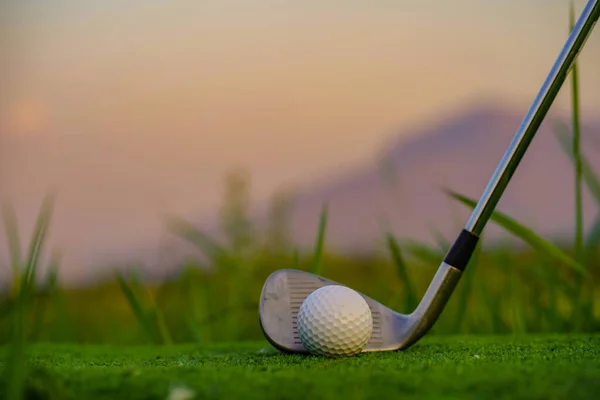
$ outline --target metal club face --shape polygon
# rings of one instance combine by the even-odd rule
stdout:
[[[373,321],[373,334],[362,352],[388,351],[402,349],[409,346],[425,334],[437,319],[461,275],[461,271],[443,263],[418,308],[412,313],[408,315],[398,313],[361,293],[371,310]],[[308,352],[300,340],[297,327],[297,315],[301,305],[308,295],[320,287],[340,284],[322,277],[302,271],[290,269],[283,269],[275,272],[269,276],[264,285],[260,301],[260,323],[265,335],[272,345],[284,352],[303,353]]]
[[[444,259],[416,310],[408,315],[398,313],[363,295],[371,310],[373,318],[373,333],[363,352],[405,349],[417,341],[428,331],[438,318],[451,295],[469,261],[481,234],[522,158],[540,126],[582,48],[600,16],[600,0],[589,0],[586,5],[536,97],[481,196],[468,221]],[[270,275],[264,285],[260,301],[260,324],[267,339],[277,348],[285,352],[307,352],[299,338],[296,323],[297,314],[304,299],[315,290],[323,286],[340,284],[318,276],[297,270],[279,270]]]

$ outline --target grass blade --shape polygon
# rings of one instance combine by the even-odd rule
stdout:
[[[43,287],[38,289],[35,294],[41,301],[32,305],[34,315],[33,317],[33,321],[27,335],[29,341],[35,341],[39,340],[39,335],[44,332],[42,328],[45,321],[45,316],[49,305],[48,305],[43,302],[43,298],[54,300],[58,290],[58,272],[61,258],[61,254],[55,250],[52,255],[48,266],[48,270]]]
[[[588,278],[591,277],[586,269],[577,261],[572,258],[558,247],[549,241],[543,238],[530,229],[521,224],[512,218],[495,210],[491,217],[491,219],[504,229],[523,240],[535,249],[563,263],[575,271]],[[445,190],[448,195],[471,208],[475,208],[477,202],[472,199],[448,189]]]
[[[160,337],[162,343],[168,345],[174,344],[173,343],[172,337],[168,328],[166,322],[163,311],[159,307],[154,295],[147,286],[145,288],[146,294],[150,300],[153,313],[156,323],[157,330]]]
[[[7,385],[5,389],[5,398],[9,400],[18,400],[22,398],[28,372],[26,345],[26,335],[27,329],[26,318],[34,296],[35,282],[38,269],[39,254],[43,246],[50,218],[53,197],[47,196],[38,215],[29,248],[27,260],[22,272],[18,267],[19,288],[10,310],[11,323],[10,327],[11,341],[6,359],[3,380]],[[9,219],[5,219],[5,227],[8,234],[9,246],[13,247],[11,251],[13,267],[20,265],[20,249],[16,219],[11,207],[7,206],[4,210]]]
[[[154,312],[158,328],[162,342],[167,345],[172,345],[173,343],[172,337],[168,328],[166,322],[163,312],[157,307],[156,307]]]
[[[320,275],[321,269],[321,262],[324,245],[328,214],[328,210],[327,205],[323,205],[320,216],[318,234],[315,247],[313,258],[313,265],[312,272],[315,274]]]
[[[578,64],[575,60],[571,69],[572,109],[573,139],[572,144],[573,158],[575,166],[575,258],[578,262],[582,262],[583,252],[583,223],[582,200],[582,168],[580,146],[580,118],[578,72]],[[574,29],[575,20],[573,2],[570,3],[569,29],[569,33]]]
[[[157,339],[147,312],[141,302],[136,295],[131,285],[125,277],[121,273],[117,273],[116,277],[123,293],[128,301],[133,312],[148,338],[152,343],[156,343]]]
[[[451,247],[451,243],[440,231],[433,227],[431,227],[430,230],[437,244],[441,251],[446,251]]]
[[[10,259],[12,275],[13,277],[13,284],[11,288],[11,295],[15,295],[19,292],[20,282],[22,256],[21,251],[19,234],[16,214],[13,207],[7,204],[3,205],[3,213],[6,236],[8,241],[8,247]]]
[[[402,282],[406,292],[404,304],[405,304],[405,312],[410,312],[415,309],[418,303],[414,287],[408,274],[408,270],[399,245],[395,237],[391,233],[387,233],[386,236],[388,246],[399,277]]]
[[[574,242],[575,259],[584,265],[583,230],[582,190],[582,168],[580,146],[580,119],[578,71],[578,64],[575,60],[570,72],[572,80],[571,88],[572,102],[572,114],[573,136],[572,148],[575,167],[575,244]],[[581,313],[582,281],[582,276],[577,276],[577,284],[576,297],[574,301],[576,313],[576,329],[580,328],[582,318],[587,318]],[[571,0],[570,4],[569,27],[569,33],[573,30],[575,23],[575,19],[573,2]]]
[[[28,257],[26,263],[21,282],[21,293],[28,291],[27,295],[31,294],[35,286],[35,278],[37,273],[39,256],[42,249],[47,230],[50,220],[53,204],[53,196],[48,196],[43,203],[34,230],[28,253]]]
[[[404,244],[404,248],[414,257],[423,262],[430,265],[435,265],[439,264],[444,257],[446,255],[437,248],[433,248],[425,244],[412,241],[406,241]]]
[[[172,216],[168,218],[167,223],[168,228],[171,232],[199,248],[211,261],[216,263],[221,256],[227,253],[226,249],[216,240],[212,238],[184,219]]]

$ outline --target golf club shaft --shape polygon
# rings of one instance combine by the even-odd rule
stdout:
[[[582,13],[575,25],[557,59],[510,144],[482,195],[464,229],[477,237],[481,234],[523,156],[551,106],[584,44],[600,15],[600,0],[589,0]]]

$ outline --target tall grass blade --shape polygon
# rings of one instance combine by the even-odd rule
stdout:
[[[137,319],[148,339],[153,343],[157,343],[157,339],[153,328],[152,327],[152,323],[145,308],[142,303],[138,298],[129,282],[121,273],[117,273],[116,277],[120,287]]]
[[[172,345],[173,343],[172,337],[168,328],[166,322],[163,312],[157,307],[156,307],[154,312],[159,333],[161,337],[162,343],[168,345]]]
[[[199,248],[211,261],[216,262],[223,255],[228,253],[225,247],[215,240],[187,221],[178,217],[172,216],[167,219],[167,224],[168,228],[171,232]]]
[[[41,297],[45,298],[49,300],[53,300],[58,290],[58,272],[61,258],[61,254],[56,251],[52,254],[48,268],[48,272],[43,286],[36,294],[36,298]],[[30,341],[34,341],[39,340],[39,335],[44,332],[42,328],[44,321],[45,313],[48,307],[46,303],[42,301],[38,303],[33,304],[34,318],[28,333],[28,337]]]
[[[410,278],[406,264],[402,254],[401,249],[395,237],[391,233],[387,233],[386,236],[388,246],[398,275],[403,284],[403,288],[406,292],[404,301],[405,307],[405,312],[410,312],[415,309],[418,303],[414,286]]]
[[[435,265],[439,264],[444,257],[444,253],[438,249],[427,245],[423,243],[408,240],[404,242],[404,247],[410,255],[423,262],[429,265]]]
[[[575,167],[575,258],[578,262],[582,262],[583,252],[583,222],[582,199],[582,168],[580,146],[580,117],[578,71],[578,63],[574,61],[571,71],[572,118],[573,130],[573,137],[572,148]],[[570,4],[569,29],[569,33],[574,29],[575,19],[573,3],[571,0]]]
[[[545,254],[563,263],[575,271],[588,278],[590,277],[589,273],[579,262],[575,260],[557,246],[537,234],[531,229],[526,227],[510,217],[495,210],[490,219],[509,232],[518,237],[543,254]],[[448,189],[444,189],[447,195],[472,208],[475,208],[477,202],[472,199]]]
[[[5,226],[8,236],[11,257],[16,257],[11,260],[13,267],[17,264],[20,280],[18,290],[10,310],[11,317],[10,334],[11,340],[5,365],[3,380],[6,384],[4,398],[11,400],[21,400],[23,394],[28,371],[26,347],[26,335],[27,329],[26,320],[32,300],[35,295],[34,291],[35,287],[36,274],[38,270],[39,253],[42,248],[50,218],[53,198],[48,195],[43,202],[40,212],[39,212],[29,248],[27,260],[22,271],[20,267],[21,258],[19,241],[18,239],[16,218],[10,207],[4,208],[5,216],[9,217],[5,222]]]
[[[440,231],[433,227],[431,227],[430,230],[437,244],[441,251],[446,251],[451,247],[451,243],[450,242]]]
[[[571,76],[572,114],[573,136],[573,143],[572,148],[575,167],[575,244],[574,242],[575,259],[584,265],[583,230],[582,190],[582,168],[580,146],[580,119],[578,71],[578,63],[575,61],[570,72]],[[577,284],[576,297],[574,300],[574,308],[576,316],[576,329],[580,329],[581,319],[585,317],[581,312],[582,280],[581,276],[577,276]],[[569,33],[573,30],[575,23],[575,16],[573,2],[572,0],[570,3],[569,28]]]
[[[3,204],[3,216],[6,235],[8,242],[8,246],[13,282],[11,289],[11,295],[15,295],[19,292],[20,282],[22,257],[20,244],[20,240],[16,214],[13,207],[7,204]]]
[[[321,263],[326,231],[328,214],[328,208],[325,204],[322,208],[319,221],[319,226],[313,258],[313,263],[312,272],[315,274],[320,275],[321,271]]]
[[[146,291],[147,295],[150,300],[157,328],[162,343],[169,345],[173,344],[172,337],[166,323],[165,319],[164,314],[156,302],[155,295],[151,293],[150,289],[146,287]]]
[[[53,202],[53,196],[48,196],[44,201],[41,208],[34,230],[28,253],[28,255],[21,283],[21,294],[24,290],[28,291],[25,295],[30,295],[35,288],[35,279],[38,267],[39,256],[41,252],[52,212]]]

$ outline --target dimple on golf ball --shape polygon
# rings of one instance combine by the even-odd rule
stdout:
[[[360,353],[371,337],[373,324],[370,308],[364,298],[357,292],[347,287],[336,285],[331,285],[319,288],[310,294],[303,302],[298,312],[297,325],[299,336],[303,344],[311,353],[328,357],[345,356],[350,356]]]

